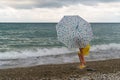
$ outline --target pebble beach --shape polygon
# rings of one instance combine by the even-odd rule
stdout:
[[[4,69],[0,69],[0,80],[120,80],[120,59],[113,59],[111,60],[94,61],[91,61],[87,62],[87,67],[85,69],[81,70],[79,68],[79,63],[73,63],[61,64],[57,64],[41,65],[29,67],[14,68]]]

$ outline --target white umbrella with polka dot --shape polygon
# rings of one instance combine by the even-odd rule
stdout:
[[[56,26],[58,40],[64,44],[69,48],[83,48],[92,40],[93,36],[91,25],[86,21],[82,18],[78,16],[64,16],[61,20]]]

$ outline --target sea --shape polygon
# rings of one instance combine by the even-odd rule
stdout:
[[[68,48],[62,43],[57,40],[56,25],[58,23],[0,23],[0,69],[12,68],[19,67],[24,67],[40,65],[53,64],[61,64],[68,63],[79,62],[78,56],[77,55],[78,49],[70,49]],[[87,61],[105,60],[110,59],[115,59],[120,58],[120,23],[90,23],[94,34],[92,41],[90,43],[91,47],[89,56],[87,56],[85,57]]]

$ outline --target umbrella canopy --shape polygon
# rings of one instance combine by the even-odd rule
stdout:
[[[86,47],[86,44],[87,46],[93,37],[93,35],[91,27],[89,23],[80,17],[78,16],[64,16],[61,20],[56,26],[58,40],[63,43],[69,48],[82,48]]]

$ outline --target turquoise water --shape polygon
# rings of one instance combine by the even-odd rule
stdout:
[[[94,35],[94,39],[92,41],[92,45],[108,44],[113,43],[118,43],[119,45],[120,41],[120,23],[93,23],[92,26],[93,31]]]
[[[51,24],[47,23],[49,24],[39,23],[41,24],[37,23],[7,23],[9,24],[5,23],[1,23],[0,26],[0,45],[2,46],[0,46],[2,49],[0,50],[7,48],[17,48],[15,49],[20,48],[36,47],[42,47],[57,46],[62,45],[57,41],[56,36],[55,24]]]
[[[33,48],[38,47],[36,48],[43,47],[41,48],[48,47],[61,47],[65,45],[63,44],[59,42],[58,42],[57,38],[56,29],[55,27],[56,23],[1,23],[0,26],[0,50],[3,51],[9,50],[14,48],[17,49],[24,48],[22,49],[29,48]],[[91,24],[93,31],[94,35],[94,39],[92,40],[91,45],[110,44],[108,43],[120,43],[120,24],[114,23],[91,23]]]
[[[60,43],[57,39],[56,29],[55,27],[57,23],[0,23],[0,68],[7,67],[7,68],[10,67],[24,66],[44,64],[59,63],[73,62],[77,62],[79,61],[77,55],[75,54],[72,53],[79,50],[75,49],[77,50],[71,50],[66,47],[65,46],[64,44]],[[120,58],[120,23],[91,23],[91,24],[93,31],[94,37],[92,41],[91,42],[91,49],[90,56],[86,59],[89,60],[96,60],[107,59]]]

